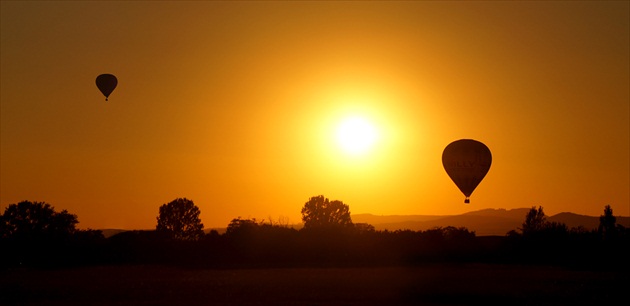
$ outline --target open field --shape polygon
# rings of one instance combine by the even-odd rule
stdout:
[[[626,301],[630,275],[625,271],[604,271],[570,270],[555,267],[475,264],[436,264],[408,267],[319,268],[237,269],[191,269],[161,266],[107,266],[57,270],[9,270],[0,273],[0,304],[5,305],[473,305],[603,305],[620,299]]]

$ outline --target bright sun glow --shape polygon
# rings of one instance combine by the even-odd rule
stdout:
[[[345,153],[353,155],[361,155],[369,152],[376,142],[378,138],[378,131],[372,123],[366,119],[361,117],[348,117],[341,122],[336,131],[337,142]]]

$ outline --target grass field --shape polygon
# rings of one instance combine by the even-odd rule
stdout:
[[[629,277],[627,271],[603,271],[571,270],[554,267],[476,264],[438,264],[408,267],[245,269],[191,269],[161,266],[108,266],[55,270],[12,270],[0,272],[0,305],[6,305],[600,305],[611,304],[616,300],[628,300]]]

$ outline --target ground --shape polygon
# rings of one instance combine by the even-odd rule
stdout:
[[[106,266],[51,270],[17,269],[0,272],[0,305],[604,305],[619,299],[626,299],[627,295],[623,290],[630,283],[627,271],[598,271],[539,266],[472,264],[428,264],[415,266],[330,268],[223,269],[196,269],[162,266]]]

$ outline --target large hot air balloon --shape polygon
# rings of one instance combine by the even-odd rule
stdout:
[[[114,75],[110,74],[100,74],[96,79],[96,84],[99,89],[106,98],[106,102],[107,101],[109,96],[117,86],[117,79]]]
[[[488,147],[482,143],[478,141],[470,139],[462,139],[450,143],[444,150],[442,156],[442,161],[444,168],[449,176],[465,196],[465,203],[470,203],[469,198],[474,190],[483,179],[489,170],[492,160],[492,156]]]

